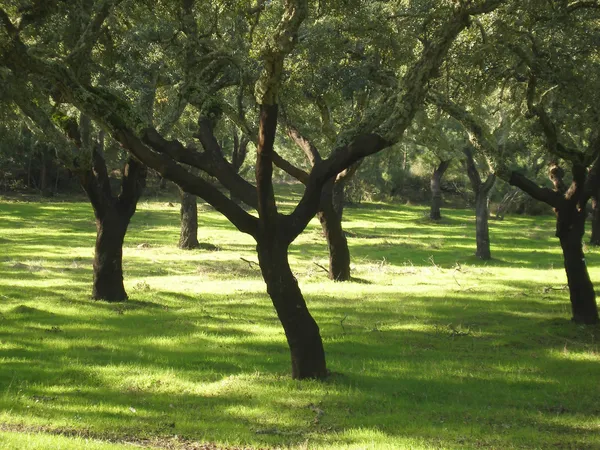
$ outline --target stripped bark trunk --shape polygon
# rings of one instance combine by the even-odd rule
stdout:
[[[290,269],[288,259],[288,248],[295,236],[291,235],[289,227],[283,226],[282,219],[277,210],[272,183],[274,145],[277,124],[278,108],[276,104],[261,105],[259,134],[257,151],[256,174],[258,201],[258,231],[255,236],[260,267],[269,294],[285,332],[291,355],[292,378],[296,379],[315,378],[320,379],[326,377],[328,373],[326,366],[324,349],[318,326],[309,312],[297,282]]]
[[[111,302],[125,301],[128,297],[125,290],[123,282],[122,257],[122,248],[129,221],[127,215],[120,214],[116,208],[109,208],[103,213],[96,213],[96,221],[97,233],[93,266],[93,279],[92,298],[98,300],[105,300]]]
[[[319,328],[308,309],[297,282],[289,266],[288,257],[288,246],[282,237],[266,235],[258,240],[257,250],[262,274],[267,286],[267,290],[285,332],[291,355],[292,378],[297,379],[315,378],[322,379],[328,375],[325,360],[325,354]]]
[[[102,154],[103,150],[104,136],[100,131],[98,142],[91,148],[92,158],[91,168],[80,173],[79,180],[92,205],[96,220],[97,234],[93,267],[93,276],[92,299],[114,302],[126,301],[127,297],[123,282],[122,257],[122,248],[126,232],[131,219],[136,210],[137,204],[145,186],[147,171],[146,167],[130,155],[124,167],[120,193],[117,197],[112,194],[107,168]],[[73,129],[70,135],[79,145],[92,145],[90,139],[90,129],[91,123],[87,117],[81,116],[79,130]]]

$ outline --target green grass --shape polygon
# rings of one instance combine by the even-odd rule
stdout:
[[[294,381],[289,378],[289,356],[282,331],[257,268],[239,258],[256,261],[253,239],[236,232],[222,216],[205,208],[200,213],[200,240],[220,246],[217,252],[177,250],[179,210],[162,202],[141,202],[127,235],[124,252],[125,285],[131,300],[113,305],[90,300],[91,268],[95,230],[91,207],[83,202],[15,202],[0,200],[0,448],[128,448],[130,443],[146,447],[191,448],[198,443],[263,448],[333,449],[464,448],[600,448],[599,328],[572,325],[562,260],[552,217],[511,217],[491,224],[493,262],[482,263],[474,258],[474,219],[470,210],[444,210],[441,224],[430,223],[425,207],[376,203],[345,210],[356,283],[332,283],[315,263],[326,265],[326,247],[315,220],[291,249],[291,263],[322,333],[332,376],[326,382]],[[593,281],[600,282],[600,252],[589,248],[588,261]],[[286,191],[287,207],[298,193]]]

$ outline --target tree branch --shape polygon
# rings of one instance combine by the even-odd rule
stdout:
[[[277,103],[277,96],[280,86],[283,69],[284,58],[292,51],[297,39],[297,34],[300,26],[308,14],[308,4],[307,0],[285,0],[285,10],[281,20],[275,31],[274,35],[267,40],[262,52],[262,58],[264,62],[264,66],[255,87],[255,94],[257,102],[261,105],[273,105]]]

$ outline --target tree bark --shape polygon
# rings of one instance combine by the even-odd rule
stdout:
[[[267,291],[272,301],[285,332],[291,355],[292,379],[324,379],[328,374],[326,366],[324,349],[318,325],[309,312],[297,282],[290,269],[288,259],[288,247],[283,237],[266,235],[257,241],[258,256],[262,274],[267,286]]]
[[[592,219],[591,232],[590,245],[595,246],[600,246],[600,203],[598,199],[598,194],[592,198]]]
[[[489,195],[495,183],[496,178],[494,174],[490,174],[483,183],[470,148],[468,146],[463,150],[466,157],[466,162],[467,174],[475,195],[476,227],[476,257],[483,260],[490,260],[491,256],[489,232]]]
[[[178,246],[181,249],[194,249],[199,247],[199,243],[197,239],[198,226],[197,211],[197,197],[182,190],[180,190],[181,196],[181,206],[180,210],[181,222],[180,238]]]
[[[91,202],[96,220],[97,234],[93,267],[93,278],[92,299],[114,302],[126,301],[127,296],[123,283],[122,258],[122,247],[127,229],[145,185],[147,171],[145,167],[131,156],[128,160],[123,171],[121,191],[118,197],[113,196],[110,187],[110,182],[104,160],[98,149],[94,149],[92,154],[93,158],[93,170],[88,170],[80,175],[80,182]]]
[[[476,257],[482,260],[491,260],[491,254],[489,232],[489,191],[484,192],[482,188],[476,195],[475,205],[476,213]]]
[[[440,220],[442,217],[440,212],[442,201],[441,180],[444,174],[448,168],[451,160],[442,160],[437,168],[433,172],[431,177],[430,184],[432,199],[430,214],[430,220]]]
[[[569,209],[565,211],[561,209],[557,213],[557,232],[563,253],[564,265],[567,277],[573,316],[572,320],[576,323],[585,324],[597,324],[599,320],[594,288],[589,276],[582,245],[582,241],[584,233],[586,210]]]
[[[329,278],[335,281],[348,281],[351,279],[350,266],[350,254],[346,237],[342,225],[343,200],[340,200],[339,187],[336,194],[336,185],[331,180],[323,189],[320,206],[317,216],[321,224],[323,232],[327,242],[329,251]],[[343,198],[343,185],[341,188]]]
[[[129,218],[125,215],[119,214],[115,208],[96,218],[97,234],[93,267],[93,281],[92,298],[98,300],[105,300],[111,302],[117,302],[124,301],[128,298],[123,283],[122,258],[122,247],[129,222]]]

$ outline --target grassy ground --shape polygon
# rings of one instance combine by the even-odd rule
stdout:
[[[474,220],[469,210],[445,210],[441,224],[430,223],[424,207],[372,203],[345,211],[356,283],[331,283],[317,264],[326,265],[326,248],[316,222],[312,224],[291,249],[292,264],[311,309],[321,328],[332,376],[327,382],[296,382],[289,378],[289,357],[283,334],[256,266],[241,259],[256,261],[252,239],[237,232],[218,213],[202,210],[200,238],[221,248],[215,252],[178,250],[178,210],[163,201],[141,202],[126,238],[124,253],[125,282],[130,298],[128,303],[112,305],[89,300],[95,226],[90,206],[82,202],[15,203],[6,199],[0,202],[0,448],[74,448],[110,449],[131,447],[200,448],[207,442],[226,447],[322,449],[473,448],[600,448],[599,328],[572,325],[561,257],[550,217],[512,217],[491,224],[493,261],[484,264],[474,259]],[[588,258],[592,280],[600,283],[600,253],[590,248]]]

